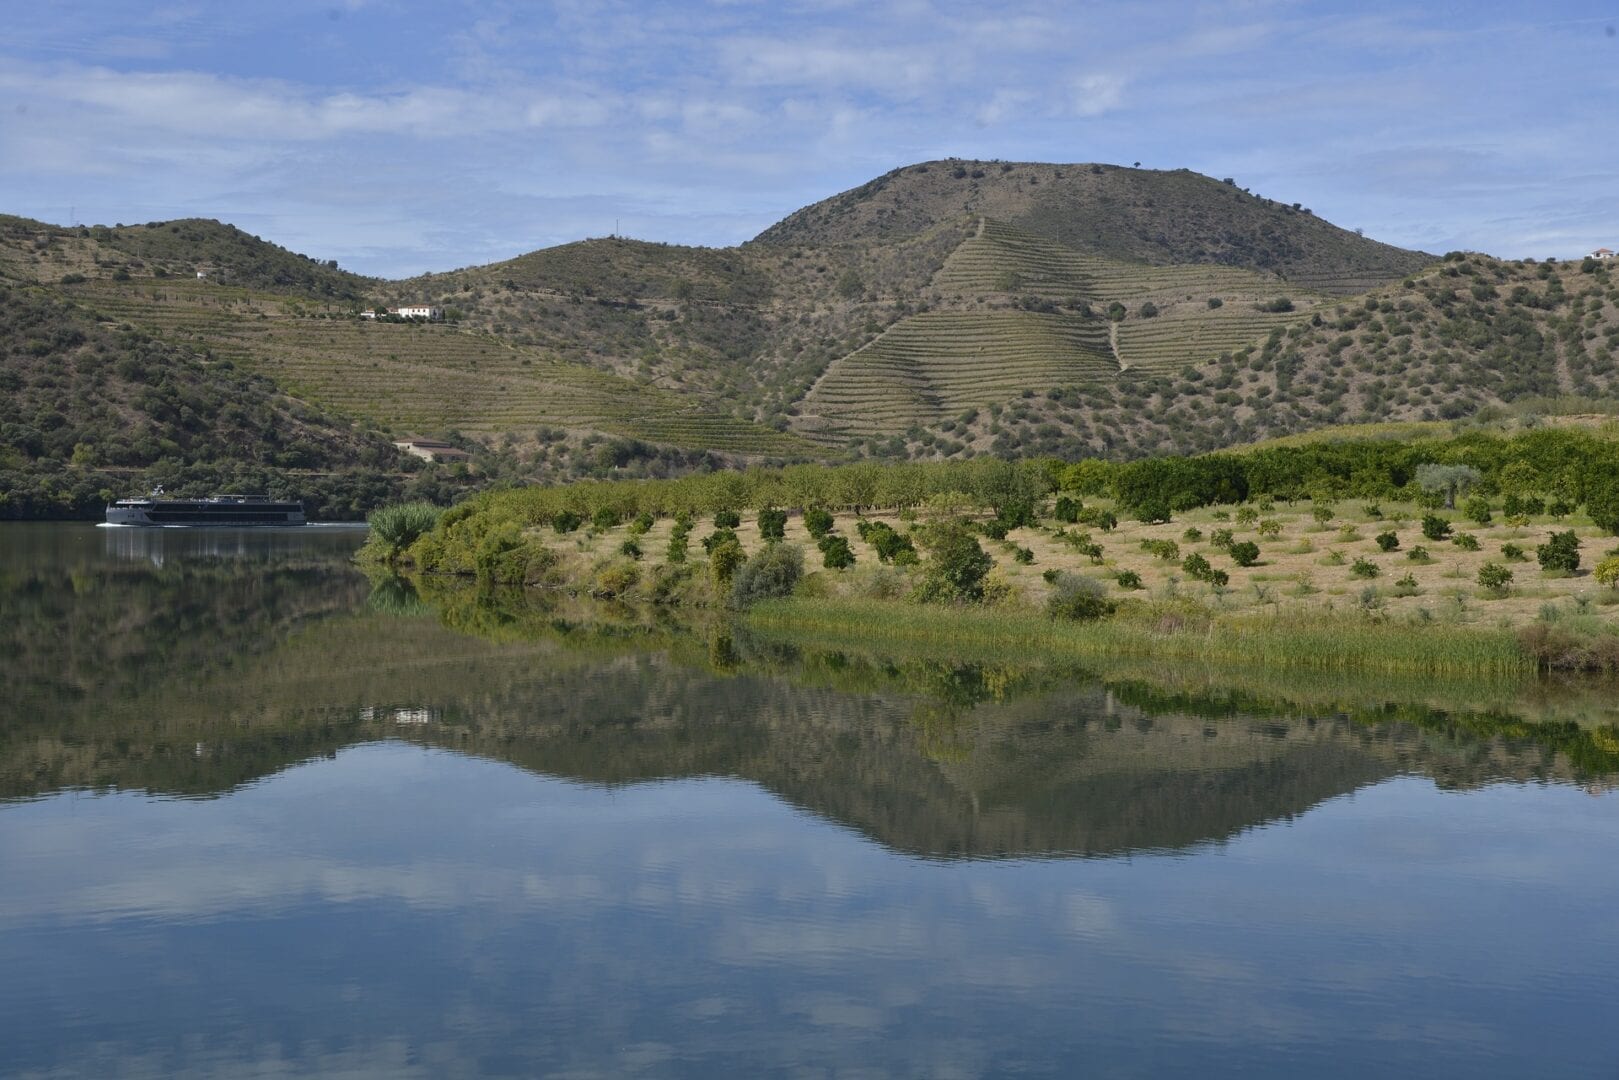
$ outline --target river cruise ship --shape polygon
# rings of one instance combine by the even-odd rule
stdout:
[[[142,526],[298,526],[307,524],[302,501],[279,501],[260,495],[223,494],[191,499],[165,497],[160,489],[145,497],[121,499],[106,507],[105,520],[108,525]]]

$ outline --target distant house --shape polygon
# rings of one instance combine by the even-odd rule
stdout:
[[[373,319],[384,317],[396,317],[404,319],[418,318],[428,321],[441,321],[443,317],[443,309],[435,306],[423,305],[407,305],[382,311],[367,309],[360,312],[360,318]]]
[[[211,266],[200,266],[196,270],[195,275],[198,280],[220,277],[221,273],[219,268]]]
[[[471,455],[467,452],[442,441],[412,438],[395,441],[394,445],[401,451],[431,462],[454,462],[470,460]]]
[[[1615,258],[1615,252],[1609,248],[1601,247],[1591,252],[1588,257],[1597,260],[1609,260]]]

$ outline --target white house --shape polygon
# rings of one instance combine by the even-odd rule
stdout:
[[[1609,260],[1615,258],[1615,252],[1607,247],[1601,247],[1591,252],[1587,257],[1598,260]]]
[[[394,441],[394,445],[403,452],[431,462],[454,462],[470,460],[471,454],[442,441],[414,438]]]
[[[430,321],[438,321],[442,319],[442,309],[434,306],[420,305],[402,306],[396,309],[389,309],[389,314],[395,314],[402,318],[420,318]]]

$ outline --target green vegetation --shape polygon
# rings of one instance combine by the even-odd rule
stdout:
[[[386,506],[375,511],[367,518],[371,533],[384,545],[386,560],[391,563],[397,560],[399,554],[434,527],[441,511],[430,503],[420,501]]]

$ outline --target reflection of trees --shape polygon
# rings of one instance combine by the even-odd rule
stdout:
[[[601,785],[675,777],[725,776],[749,779],[797,805],[900,850],[931,857],[1113,852],[1184,847],[1306,811],[1320,801],[1400,771],[1420,772],[1452,785],[1504,777],[1565,779],[1599,773],[1604,734],[1549,733],[1519,720],[1423,707],[1305,710],[1241,691],[1161,689],[1139,680],[1107,684],[1064,669],[809,650],[716,625],[688,633],[655,612],[593,607],[546,594],[412,587],[385,579],[370,587],[338,572],[293,568],[241,584],[192,577],[170,598],[201,620],[181,633],[217,641],[172,647],[228,653],[207,679],[168,669],[107,699],[93,685],[78,693],[36,692],[28,722],[0,728],[0,792],[20,797],[68,788],[117,787],[190,795],[212,794],[364,740],[401,739],[501,760],[534,772]],[[157,600],[147,584],[91,579],[91,588],[136,590],[106,606],[135,612],[128,629],[143,633]],[[236,619],[244,587],[269,600],[256,618],[221,636],[209,627]],[[235,595],[218,611],[191,595],[204,582],[209,596]],[[119,648],[121,635],[80,641],[84,648]],[[397,618],[425,606],[435,617]]]

